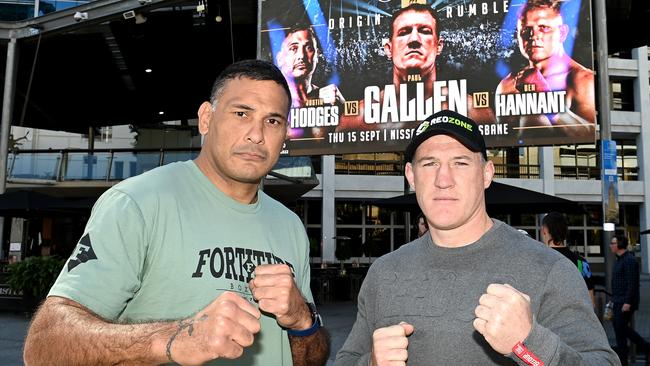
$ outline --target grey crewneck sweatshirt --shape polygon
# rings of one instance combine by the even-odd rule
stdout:
[[[357,319],[344,345],[337,355],[336,365],[368,365],[372,344],[372,334],[375,329],[397,324],[403,320],[415,326],[415,331],[409,338],[407,365],[527,365],[514,355],[501,355],[492,349],[480,333],[473,329],[474,311],[480,297],[491,283],[506,283],[530,296],[534,322],[531,332],[524,344],[547,365],[620,365],[618,358],[609,345],[604,331],[593,310],[586,286],[574,264],[559,253],[524,235],[500,221],[493,220],[495,225],[476,242],[459,248],[448,248],[435,245],[430,235],[426,235],[380,258],[371,266],[359,294]]]

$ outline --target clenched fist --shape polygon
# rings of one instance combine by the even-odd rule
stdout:
[[[507,284],[490,284],[485,294],[480,297],[479,304],[475,309],[476,318],[473,323],[475,329],[482,334],[493,349],[501,354],[509,354],[517,342],[524,341],[531,331],[533,322],[530,301],[530,297]]]
[[[307,329],[312,325],[311,314],[301,293],[295,283],[291,270],[287,265],[281,264],[273,264],[271,265],[263,265],[257,266],[254,272],[255,276],[249,283],[249,286],[255,299],[258,301],[260,310],[273,314],[276,318],[277,323],[284,328],[299,330]]]
[[[394,366],[405,365],[408,358],[408,338],[414,331],[414,327],[410,324],[402,322],[397,325],[376,329],[373,333],[373,342],[371,360],[373,366],[380,366],[389,365]]]
[[[211,303],[193,317],[179,321],[177,330],[171,337],[167,343],[166,351],[169,359],[183,365],[201,365],[213,359],[222,358],[234,359],[240,357],[243,353],[244,348],[253,344],[255,334],[260,331],[260,324],[259,319],[261,314],[257,308],[237,294],[230,292],[224,292]]]
[[[342,104],[346,101],[342,94],[338,88],[335,84],[329,84],[329,85],[322,87],[318,90],[319,94],[319,98],[323,101],[324,104]]]

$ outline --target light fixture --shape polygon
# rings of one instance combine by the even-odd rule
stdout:
[[[75,12],[73,16],[73,19],[78,22],[82,20],[87,20],[88,18],[88,13],[86,12]]]
[[[145,71],[147,73],[151,73],[152,71],[152,69],[150,68],[146,68]]]
[[[220,13],[221,13],[221,9],[220,6],[218,6],[217,15],[215,18],[215,20],[218,24],[219,23],[223,21],[223,19]]]
[[[147,18],[141,14],[136,14],[135,17],[135,24],[142,24],[146,22],[147,20]]]
[[[164,115],[164,111],[159,111],[158,114],[160,115]]]

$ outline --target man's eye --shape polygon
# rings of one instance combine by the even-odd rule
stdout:
[[[455,162],[455,165],[458,166],[466,166],[470,165],[466,162],[462,161],[459,161]]]
[[[426,28],[422,28],[418,31],[423,34],[427,34],[428,35],[433,33],[431,28],[425,27]]]
[[[410,33],[410,29],[406,28],[402,29],[401,28],[398,32],[398,35],[401,36],[408,35]]]
[[[272,119],[268,119],[267,122],[273,125],[281,125],[282,123],[283,122],[277,119],[271,118]]]
[[[237,111],[235,112],[236,116],[243,118],[247,117],[247,113],[242,111]]]

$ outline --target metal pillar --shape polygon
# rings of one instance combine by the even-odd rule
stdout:
[[[7,51],[7,55],[3,101],[2,108],[2,116],[0,128],[0,194],[4,193],[6,189],[7,167],[7,162],[9,142],[9,138],[12,119],[15,90],[16,77],[17,73],[16,69],[17,49],[17,38],[11,38],[8,44]],[[4,224],[4,217],[0,217],[0,259],[4,259],[4,251],[2,249],[4,242],[3,232]]]
[[[336,263],[335,253],[336,245],[336,222],[335,199],[335,155],[324,155],[322,158],[322,177],[321,181],[322,187],[322,251],[321,256],[323,262]]]
[[[608,65],[608,48],[607,33],[606,4],[605,0],[594,0],[595,7],[594,26],[596,31],[598,67],[599,105],[598,117],[600,121],[600,140],[611,140],[610,91]],[[613,236],[614,232],[605,230],[604,215],[603,218],[602,250],[604,257],[606,273],[605,284],[608,291],[611,291],[611,278],[614,260],[614,254],[610,252],[609,244]],[[605,188],[605,181],[601,180],[603,191]],[[604,210],[605,201],[603,202],[603,214]],[[602,156],[601,158],[601,170],[602,168]]]
[[[648,46],[643,46],[632,50],[632,57],[638,64],[639,75],[634,81],[634,99],[635,111],[640,112],[641,118],[641,129],[640,133],[637,137],[637,157],[639,165],[639,180],[643,182],[644,190],[646,198],[650,192],[650,173],[648,173],[650,154],[650,86],[648,82],[650,75],[650,62],[648,59]],[[650,273],[650,235],[641,235],[641,261],[643,273]],[[640,206],[640,229],[643,230],[650,228],[650,202],[646,199]]]

